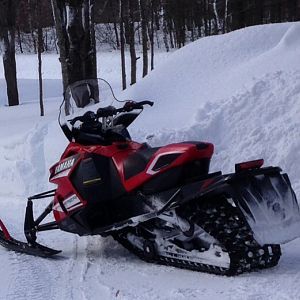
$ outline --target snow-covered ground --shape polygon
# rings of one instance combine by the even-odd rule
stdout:
[[[203,140],[213,142],[217,148],[212,164],[212,170],[232,171],[236,162],[263,157],[268,165],[278,165],[288,172],[298,197],[300,197],[300,180],[298,174],[300,163],[300,67],[298,63],[300,50],[300,22],[252,27],[221,36],[205,38],[191,44],[170,55],[162,53],[157,56],[157,68],[147,77],[124,92],[120,91],[119,53],[99,53],[99,75],[109,80],[115,88],[119,98],[139,100],[153,99],[155,103],[154,108],[147,108],[132,128],[133,136],[140,141],[145,141],[147,135],[154,135],[149,142],[155,146],[182,140]],[[248,274],[233,278],[226,278],[167,267],[147,264],[130,254],[110,238],[92,237],[81,238],[62,232],[41,233],[40,242],[63,251],[62,257],[57,260],[48,260],[12,253],[0,248],[1,277],[0,284],[0,299],[191,299],[299,299],[300,289],[300,239],[284,245],[282,259],[276,268]],[[45,56],[46,117],[41,119],[38,110],[35,66],[37,61],[34,55],[18,56],[18,72],[22,106],[14,108],[5,107],[5,92],[2,72],[0,75],[0,137],[0,216],[17,238],[23,238],[22,231],[26,196],[48,188],[47,168],[56,161],[67,143],[56,121],[61,92],[60,69],[56,55]],[[44,207],[44,200],[37,204],[37,209]]]

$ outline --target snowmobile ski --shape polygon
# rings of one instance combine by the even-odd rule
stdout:
[[[1,226],[0,235],[0,243],[1,245],[9,250],[30,255],[37,256],[45,258],[49,258],[61,252],[62,251],[52,249],[35,242],[36,243],[30,244],[25,242],[19,241],[11,237],[11,236],[2,221],[0,219],[0,228]]]

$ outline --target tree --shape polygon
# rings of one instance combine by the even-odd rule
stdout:
[[[43,92],[42,68],[42,52],[44,51],[43,34],[43,30],[41,22],[42,11],[42,7],[40,2],[35,2],[35,6],[37,25],[38,47],[37,45],[38,55],[38,64],[39,84],[39,94],[40,112],[40,116],[44,116]]]
[[[63,90],[65,91],[69,83],[68,73],[67,62],[67,50],[65,38],[65,27],[63,23],[63,17],[64,19],[63,10],[61,6],[61,1],[53,0],[51,0],[53,15],[55,23],[56,34],[57,38],[57,44],[59,51],[59,55],[60,55],[59,59],[61,66],[63,85]]]
[[[16,70],[15,49],[15,32],[16,12],[17,0],[0,0],[0,39],[3,44],[3,61],[5,77],[7,86],[7,90],[8,102],[9,106],[19,105],[19,98],[17,84]]]
[[[121,55],[121,59],[122,77],[122,86],[123,90],[125,90],[127,86],[126,81],[126,75],[125,48],[125,32],[124,28],[125,16],[125,9],[124,4],[122,0],[120,0],[120,37],[121,49],[120,47]]]
[[[96,49],[93,14],[94,14],[94,0],[52,0],[52,5],[58,40],[58,44],[62,69],[64,88],[69,84],[86,79],[97,78]]]
[[[43,11],[42,2],[38,0],[27,0],[28,10],[28,15],[30,31],[32,38],[34,42],[34,48],[38,58],[38,69],[39,89],[39,93],[40,115],[44,117],[43,89],[42,66],[42,54],[44,51],[44,42],[43,33],[42,20],[43,16],[42,13]]]
[[[148,14],[147,1],[145,0],[140,0],[140,4],[141,20],[142,38],[143,58],[143,77],[145,77],[148,73],[148,39],[147,32]]]
[[[128,4],[128,28],[129,46],[130,50],[131,66],[131,85],[135,84],[136,83],[137,63],[137,59],[135,47],[135,35],[134,16],[134,7],[133,2],[132,0],[126,1],[130,2]]]
[[[155,69],[154,68],[154,14],[155,0],[150,0],[151,4],[151,15],[150,28],[148,28],[150,41],[150,45],[151,61],[151,70]]]

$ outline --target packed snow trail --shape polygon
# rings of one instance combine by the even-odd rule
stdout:
[[[300,164],[300,68],[297,64],[300,47],[300,23],[292,23],[252,27],[225,35],[202,39],[174,53],[141,82],[119,95],[120,99],[155,100],[155,106],[145,110],[132,130],[137,141],[146,141],[146,136],[153,135],[148,141],[153,145],[158,145],[185,140],[204,140],[214,142],[216,151],[212,161],[212,172],[221,169],[225,172],[233,171],[235,163],[250,159],[265,158],[266,164],[278,165],[288,172],[299,199],[300,195],[300,178],[298,172]],[[40,234],[39,241],[43,244],[64,251],[58,259],[42,259],[9,252],[0,248],[1,279],[0,284],[0,299],[89,299],[120,299],[124,300],[139,299],[176,299],[232,299],[265,300],[300,299],[300,239],[282,246],[283,254],[278,267],[232,278],[223,277],[183,270],[170,267],[148,264],[135,257],[110,238],[92,237],[79,237],[58,231]],[[0,107],[0,215],[16,238],[23,239],[23,225],[26,196],[52,187],[48,182],[48,169],[59,157],[67,143],[56,121],[60,98],[49,98],[46,102],[46,118],[39,120],[37,100],[14,108]],[[115,83],[119,77],[119,70],[112,65],[117,59],[116,55],[110,61],[109,57],[117,54],[105,54],[102,63]],[[52,55],[48,60],[49,77],[59,78],[59,65],[54,65]],[[61,82],[51,82],[51,97],[59,97]],[[37,98],[30,95],[31,83],[23,81],[27,101]],[[47,200],[35,201],[36,213],[45,207]],[[30,63],[35,57],[26,55],[26,65]],[[22,71],[25,78],[30,78],[28,68]]]

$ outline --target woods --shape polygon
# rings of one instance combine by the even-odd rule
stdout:
[[[221,34],[249,26],[270,23],[296,21],[300,19],[300,0],[189,0],[50,0],[22,0],[16,1],[0,0],[0,30],[1,40],[4,47],[2,51],[7,82],[9,105],[15,105],[19,104],[16,78],[15,51],[19,53],[35,53],[50,52],[59,53],[64,89],[71,83],[83,79],[97,77],[96,54],[103,46],[120,51],[120,62],[122,69],[120,80],[123,89],[137,82],[140,76],[137,69],[137,60],[142,58],[143,66],[141,77],[145,77],[155,66],[155,51],[171,51],[182,47],[200,38],[212,35]],[[126,70],[126,54],[127,50],[130,58],[130,70]]]
[[[147,41],[148,50],[150,50],[152,40],[156,47],[162,47],[158,35],[163,37],[163,43],[167,51],[173,48],[178,48],[201,37],[229,32],[243,27],[261,24],[300,20],[300,0],[289,1],[285,0],[164,0],[126,0],[70,1],[54,1],[42,0],[38,2],[42,9],[42,27],[46,29],[44,35],[45,50],[56,51],[55,40],[59,39],[59,33],[54,31],[55,21],[58,17],[56,6],[60,12],[63,21],[67,10],[60,8],[67,3],[69,7],[79,6],[92,7],[91,15],[94,19],[96,40],[99,44],[107,42],[115,49],[120,49],[121,33],[121,19],[124,26],[125,42],[129,47],[131,43],[132,25],[133,23],[135,43],[141,45]],[[36,26],[36,22],[28,6],[29,0],[19,0],[17,7],[16,25],[17,33],[17,45],[18,51],[36,51],[36,38],[31,34]],[[121,16],[121,10],[122,6],[125,12],[123,20]]]

